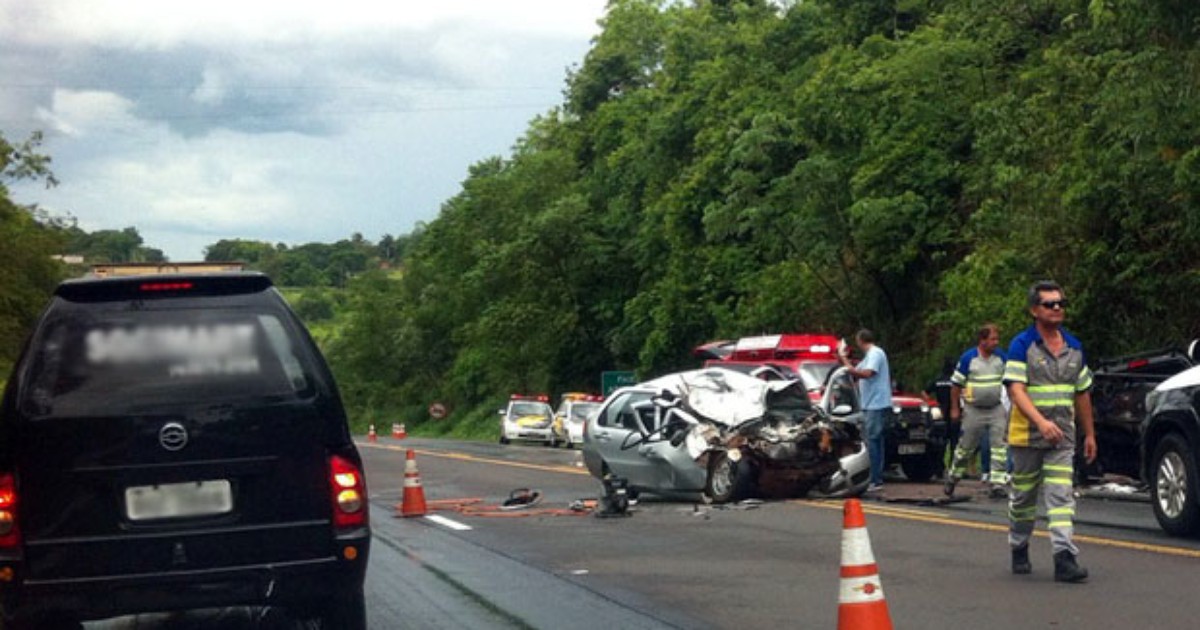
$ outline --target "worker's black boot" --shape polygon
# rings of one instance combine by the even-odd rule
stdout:
[[[1085,581],[1088,576],[1088,571],[1084,568],[1079,566],[1076,561],[1075,557],[1069,550],[1063,550],[1054,554],[1055,574],[1055,581],[1062,582],[1076,583]]]
[[[1012,573],[1022,575],[1031,573],[1032,569],[1031,563],[1029,559],[1029,550],[1028,545],[1012,548]]]

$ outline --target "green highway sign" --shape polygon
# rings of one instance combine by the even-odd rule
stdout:
[[[618,388],[636,384],[636,379],[635,372],[631,371],[603,371],[601,381],[601,393],[606,397]]]

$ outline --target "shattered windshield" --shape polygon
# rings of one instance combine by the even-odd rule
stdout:
[[[838,367],[838,363],[831,361],[821,361],[819,362],[804,362],[799,365],[799,370],[800,378],[808,390],[813,391],[821,389],[824,385],[829,374]]]

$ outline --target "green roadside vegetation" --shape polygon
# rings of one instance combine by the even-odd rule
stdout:
[[[1200,3],[1184,0],[695,0],[613,0],[585,59],[568,73],[562,105],[533,120],[509,157],[485,157],[471,167],[459,193],[444,203],[437,218],[407,236],[290,247],[231,239],[209,247],[209,260],[239,259],[269,273],[288,293],[326,352],[358,431],[404,421],[410,433],[495,439],[498,409],[511,393],[597,391],[602,370],[628,369],[644,378],[699,364],[688,352],[699,343],[760,333],[814,331],[850,337],[860,326],[875,329],[903,386],[916,390],[969,344],[979,323],[997,321],[1008,338],[1025,325],[1024,292],[1037,279],[1059,280],[1071,300],[1067,325],[1084,340],[1091,359],[1187,341],[1200,331]],[[17,281],[26,320],[42,263],[29,258]],[[4,229],[35,231],[36,218],[5,220]],[[432,420],[426,410],[435,401],[451,409],[448,419]]]

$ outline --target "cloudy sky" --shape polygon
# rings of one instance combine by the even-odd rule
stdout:
[[[441,203],[457,193],[470,165],[491,155],[507,155],[532,118],[561,103],[567,67],[581,63],[603,15],[605,0],[438,0],[434,1],[296,0],[0,0],[0,131],[11,141],[22,141],[35,129],[46,133],[43,152],[51,156],[59,187],[24,184],[10,187],[15,200],[76,218],[85,230],[137,228],[148,245],[177,261],[200,259],[205,246],[226,237],[286,243],[333,242],[359,232],[371,240],[409,232],[417,222],[435,219]]]

